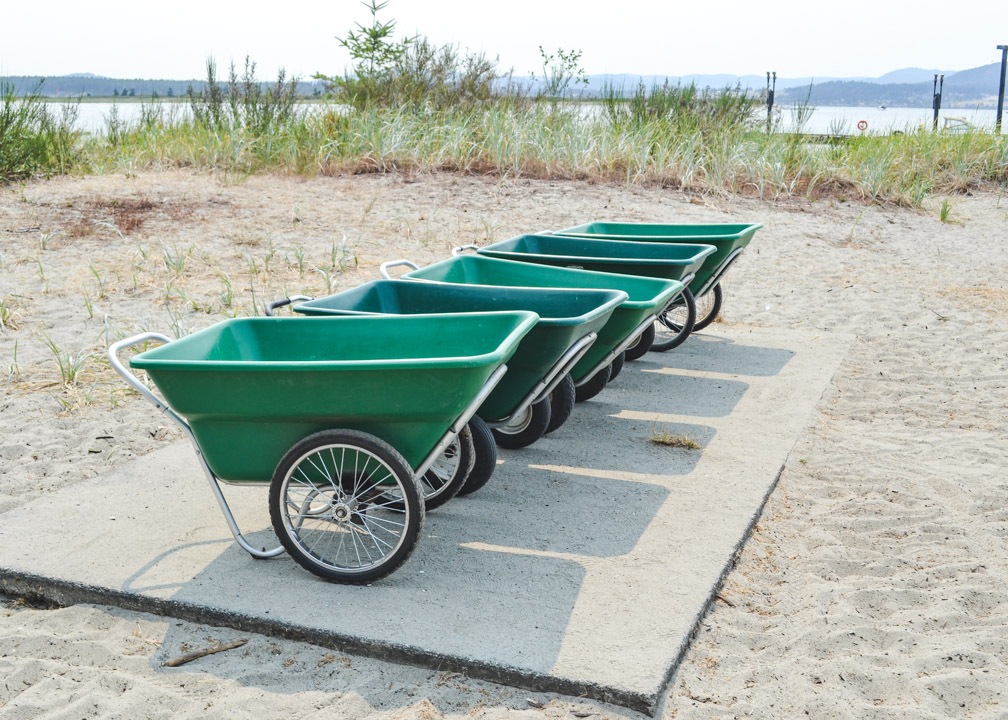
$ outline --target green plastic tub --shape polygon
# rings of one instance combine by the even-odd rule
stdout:
[[[508,364],[508,372],[476,412],[487,422],[499,422],[511,417],[525,399],[578,341],[592,333],[597,333],[609,320],[615,309],[628,299],[628,295],[620,290],[592,289],[551,290],[525,287],[501,287],[424,283],[405,280],[376,280],[341,293],[295,305],[294,311],[308,315],[415,314],[436,313],[483,312],[499,310],[527,310],[537,313],[539,318],[532,330],[522,339]]]
[[[705,244],[715,246],[715,252],[708,256],[688,287],[697,298],[706,294],[720,279],[741,250],[746,247],[762,224],[665,224],[592,222],[558,231],[555,235],[588,239],[681,244]]]
[[[450,315],[316,318],[253,318],[230,320],[132,357],[131,367],[146,370],[172,409],[187,420],[209,468],[219,479],[232,482],[269,482],[278,462],[291,447],[313,433],[339,427],[371,433],[393,446],[415,470],[477,396],[490,375],[515,352],[520,340],[534,327],[538,316],[531,312],[517,311]]]
[[[624,291],[628,297],[615,309],[607,322],[598,332],[598,338],[585,355],[570,372],[576,384],[584,381],[600,369],[599,364],[604,358],[628,339],[642,324],[662,311],[674,297],[682,291],[684,285],[677,281],[545,266],[526,262],[517,262],[475,255],[466,255],[452,258],[405,274],[403,278],[448,283],[498,287],[509,286],[547,288],[586,288]]]
[[[717,250],[712,245],[676,244],[599,240],[552,235],[523,235],[478,249],[478,253],[483,256],[563,267],[642,276],[689,282],[708,256]]]

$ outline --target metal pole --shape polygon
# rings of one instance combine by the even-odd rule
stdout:
[[[1006,69],[1006,64],[1008,64],[1008,45],[1000,45],[996,46],[1002,51],[1000,81],[996,119],[996,126],[995,133],[999,135],[1001,131],[1003,104],[1004,102]]]
[[[944,78],[942,73],[939,85],[939,77],[936,73],[935,78],[935,88],[933,99],[933,129],[937,131],[939,112],[941,105],[941,100]]]
[[[771,72],[767,71],[767,133],[769,134],[771,130],[772,118],[772,112],[774,101],[776,78],[776,72],[772,72],[773,80],[773,84],[771,87]]]

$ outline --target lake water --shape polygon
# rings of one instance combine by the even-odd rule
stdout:
[[[860,132],[857,127],[858,121],[865,120],[868,134],[887,134],[893,131],[915,130],[920,126],[931,128],[933,113],[932,108],[890,108],[886,109],[858,107],[816,107],[804,127],[804,133],[828,134],[837,131],[841,134],[854,135]],[[939,128],[945,127],[947,118],[949,126],[959,125],[958,119],[964,120],[971,125],[990,130],[994,128],[996,113],[994,109],[967,109],[951,108],[942,110],[939,115]],[[106,119],[112,111],[113,103],[80,103],[78,126],[87,132],[103,132],[106,126]],[[120,122],[134,123],[140,116],[142,103],[129,102],[115,104]],[[787,106],[776,106],[774,110],[780,122],[779,127],[786,132],[795,131],[794,109]],[[189,103],[164,103],[160,105],[165,115],[174,114],[179,117],[189,116]],[[54,112],[59,113],[60,103],[53,103],[49,105]],[[759,117],[765,120],[765,108],[757,112]],[[1002,127],[1002,132],[1008,132],[1007,119]]]
[[[929,108],[889,108],[885,109],[868,107],[816,107],[803,128],[806,133],[855,135],[861,132],[858,128],[859,121],[867,123],[866,134],[887,134],[894,131],[914,131],[921,127],[931,128],[933,124],[933,110]],[[992,131],[995,125],[996,112],[993,108],[979,109],[950,108],[939,111],[938,129],[964,127],[961,121],[975,127]],[[795,131],[795,111],[793,107],[782,106],[774,110],[779,115],[782,131]],[[1007,130],[1003,117],[1002,132]],[[760,115],[765,119],[765,107]]]

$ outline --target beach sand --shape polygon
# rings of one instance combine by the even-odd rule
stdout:
[[[143,329],[172,333],[210,325],[227,312],[249,313],[252,304],[299,292],[316,295],[376,278],[379,262],[405,256],[422,265],[447,256],[452,246],[600,219],[663,222],[761,222],[765,225],[727,279],[724,328],[749,325],[851,333],[858,337],[794,449],[760,522],[670,687],[659,714],[666,718],[797,717],[1008,717],[1008,351],[1008,197],[984,191],[951,198],[953,222],[940,223],[937,198],[923,210],[868,205],[856,197],[778,202],[693,196],[662,189],[579,182],[404,174],[304,179],[272,176],[237,178],[175,171],[33,181],[0,190],[0,381],[0,512],[48,493],[71,493],[75,483],[180,437],[150,406],[127,394],[101,356],[108,339]],[[511,718],[640,717],[626,709],[474,681],[463,676],[395,665],[309,645],[102,607],[39,608],[8,597],[0,608],[0,717],[162,717]],[[249,644],[173,670],[160,662],[192,649],[242,638]]]

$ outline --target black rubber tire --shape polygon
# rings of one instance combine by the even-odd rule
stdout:
[[[626,361],[634,361],[645,355],[650,350],[655,338],[655,328],[653,322],[640,334],[633,344],[626,348],[624,352]]]
[[[469,495],[481,489],[490,479],[496,467],[497,449],[493,434],[483,420],[474,415],[467,424],[471,432],[474,450],[474,464],[457,496],[461,497]]]
[[[442,455],[449,461],[453,459],[457,460],[451,468],[452,473],[445,483],[443,474],[439,475],[433,468],[427,471],[419,484],[424,500],[425,509],[429,511],[440,507],[456,496],[465,484],[467,478],[475,462],[475,454],[471,430],[467,424],[458,435],[457,442],[449,446]],[[439,486],[440,490],[429,493],[428,488]],[[457,453],[457,457],[452,457],[452,452]]]
[[[706,294],[697,303],[697,311],[698,317],[694,325],[692,332],[698,331],[707,327],[716,320],[722,309],[724,294],[719,282]],[[705,301],[713,295],[709,304]]]
[[[679,346],[686,340],[693,329],[696,317],[696,307],[694,297],[687,287],[680,294],[681,304],[677,297],[676,306],[685,308],[686,315],[681,324],[670,319],[666,311],[661,312],[655,322],[660,324],[662,329],[672,330],[671,338],[662,341],[658,335],[651,347],[652,351],[664,352]]]
[[[549,424],[551,416],[551,400],[547,397],[532,405],[526,413],[520,428],[515,427],[513,432],[508,430],[507,426],[492,429],[492,433],[498,446],[508,449],[519,449],[529,446],[543,436]]]
[[[294,561],[313,574],[330,582],[364,584],[389,575],[407,561],[418,543],[424,520],[424,504],[411,468],[399,452],[386,442],[370,434],[353,430],[326,430],[309,436],[296,444],[284,455],[274,472],[270,486],[269,507],[273,528],[281,543]],[[290,521],[289,508],[292,496],[287,493],[290,477],[304,463],[319,459],[325,465],[325,449],[334,446],[359,450],[371,456],[359,470],[357,477],[366,473],[369,481],[377,471],[366,469],[371,461],[384,465],[402,498],[401,513],[402,533],[388,555],[366,568],[351,568],[338,565],[336,561],[312,553],[302,540],[305,535],[301,527],[294,528]],[[375,493],[373,500],[362,490],[358,492],[355,479],[342,478],[339,491],[330,478],[329,482],[339,499],[356,492],[348,522],[366,529],[364,533],[374,539],[375,535],[367,524],[368,503],[388,497],[388,488],[375,485],[365,490]],[[298,485],[314,488],[302,502],[302,507],[320,494],[307,473],[315,475],[309,468]],[[331,537],[314,544],[331,550]],[[333,519],[327,519],[324,528],[338,523]],[[342,542],[333,553],[338,555]],[[358,468],[359,454],[353,467]],[[374,548],[382,549],[376,540]],[[347,534],[355,538],[355,530]],[[333,514],[335,508],[327,501]],[[332,476],[318,474],[317,478]],[[381,530],[390,531],[378,525]]]
[[[606,366],[601,369],[585,383],[575,388],[575,398],[576,402],[584,402],[598,395],[605,387],[609,380],[609,375],[610,367]]]
[[[622,370],[625,363],[625,351],[621,351],[620,354],[615,357],[609,367],[609,376],[608,383],[612,383]]]
[[[550,394],[551,412],[550,422],[544,434],[549,434],[563,425],[571,415],[575,402],[575,389],[573,380],[568,372]]]

